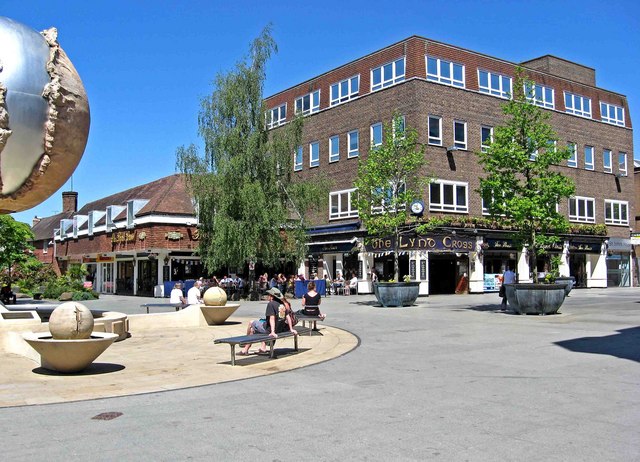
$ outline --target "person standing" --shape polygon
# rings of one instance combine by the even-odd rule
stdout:
[[[504,308],[507,304],[507,299],[505,291],[505,284],[512,284],[516,282],[516,273],[511,270],[509,266],[507,266],[503,274],[502,280],[502,284],[500,288],[500,295],[502,298],[502,305]]]

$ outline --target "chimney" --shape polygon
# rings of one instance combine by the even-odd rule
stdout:
[[[35,227],[41,220],[41,218],[36,215],[33,219],[32,222],[32,227]]]
[[[73,213],[77,212],[77,201],[78,193],[73,191],[66,191],[62,193],[62,197],[63,213]]]

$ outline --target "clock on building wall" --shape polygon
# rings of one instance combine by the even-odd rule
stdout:
[[[420,200],[416,200],[411,203],[410,208],[412,214],[415,215],[422,215],[424,211],[424,203]]]

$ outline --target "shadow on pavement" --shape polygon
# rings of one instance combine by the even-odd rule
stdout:
[[[111,363],[93,363],[88,367],[81,371],[73,373],[67,373],[50,370],[42,367],[38,367],[32,370],[32,372],[40,375],[59,376],[81,376],[105,374],[120,371],[126,368],[124,365]]]
[[[613,356],[624,359],[640,362],[640,331],[640,326],[631,328],[618,330],[619,333],[602,337],[583,337],[554,343],[571,351],[585,353],[600,354]]]

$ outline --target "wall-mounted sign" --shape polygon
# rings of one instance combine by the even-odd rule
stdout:
[[[114,232],[112,235],[111,239],[112,243],[126,243],[135,241],[136,237],[136,233],[135,231],[129,232],[125,231],[123,232]]]
[[[99,255],[96,257],[96,261],[99,262],[112,262],[116,259],[113,256]]]
[[[570,241],[569,246],[569,251],[577,253],[595,253],[599,254],[601,251],[601,242],[594,243],[578,242],[574,241]]]
[[[165,234],[165,238],[169,240],[180,240],[183,238],[183,234],[181,232],[175,231],[170,231],[172,232],[168,232]]]
[[[427,276],[427,261],[423,259],[421,260],[420,261],[420,280],[426,280]]]
[[[434,235],[432,236],[420,235],[414,236],[400,236],[398,249],[401,251],[416,250],[434,250],[458,252],[467,252],[475,250],[475,238],[452,235]],[[365,247],[368,252],[388,252],[394,250],[395,237],[389,237],[371,240]]]

